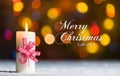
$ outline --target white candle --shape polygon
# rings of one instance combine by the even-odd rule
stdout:
[[[30,60],[28,61],[27,59],[26,63],[22,64],[19,60],[19,54],[21,53],[17,52],[16,55],[16,72],[21,73],[34,73],[35,71],[35,63],[32,59],[28,58]],[[24,31],[17,31],[16,34],[16,48],[19,46],[23,47],[23,44],[22,39],[25,38],[27,39],[27,43],[30,41],[35,42],[35,32],[32,32],[28,31],[28,26],[26,22],[26,30]],[[35,44],[34,47],[30,50],[35,50]]]

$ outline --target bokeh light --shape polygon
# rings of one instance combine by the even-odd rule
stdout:
[[[13,10],[16,12],[21,12],[24,6],[23,2],[18,2],[13,5]]]
[[[16,59],[16,50],[14,50],[12,54],[13,58]]]
[[[53,8],[50,8],[47,13],[48,17],[51,19],[56,19],[59,15],[60,17],[61,11],[61,9],[57,7]]]
[[[106,7],[106,12],[107,16],[111,18],[115,17],[115,9],[114,5],[110,4],[107,4]]]
[[[41,0],[33,0],[32,3],[32,5],[31,5],[33,9],[37,9],[40,8],[41,4]]]
[[[102,34],[101,36],[102,38],[100,42],[103,46],[106,46],[110,44],[111,40],[110,36],[107,34]]]
[[[33,31],[38,31],[39,27],[39,23],[37,21],[33,21],[32,24],[32,26],[30,30]]]
[[[44,28],[41,29],[41,33],[44,38],[47,34],[51,34],[52,32],[52,30],[50,26],[46,25],[42,27]]]
[[[60,40],[61,38],[62,43],[65,44],[69,44],[71,41],[71,35],[68,33],[66,32],[62,34]]]
[[[52,34],[47,34],[44,39],[46,44],[50,45],[54,43],[55,39],[54,35]]]
[[[17,3],[17,2],[21,2],[21,0],[11,0],[13,1],[13,5]]]
[[[90,36],[90,31],[88,29],[84,30],[83,34],[81,29],[80,31],[79,29],[78,33],[80,37],[81,36],[83,38],[87,36]],[[85,41],[86,41],[86,39],[82,40]]]
[[[4,33],[4,38],[7,40],[11,40],[12,39],[12,35],[13,35],[11,30],[7,29]]]
[[[37,35],[36,37],[36,46],[39,46],[41,41],[39,37]]]
[[[39,20],[40,16],[40,12],[36,11],[33,11],[31,16],[32,20]]]
[[[97,24],[93,24],[90,29],[90,30],[93,36],[94,35],[99,35],[100,30]]]
[[[93,54],[98,52],[99,48],[99,45],[95,42],[88,42],[86,48],[88,52],[89,53]]]
[[[103,1],[104,0],[93,0],[95,4],[101,4]]]
[[[71,1],[69,0],[61,0],[60,3],[60,7],[66,10],[69,9],[71,9]]]
[[[106,19],[105,19],[103,24],[104,28],[104,29],[109,30],[113,29],[114,25],[114,21],[112,19],[108,18]]]
[[[77,11],[81,13],[86,13],[88,11],[88,7],[86,3],[82,2],[79,2],[76,6]]]

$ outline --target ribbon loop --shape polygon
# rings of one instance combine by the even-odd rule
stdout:
[[[27,62],[28,59],[28,65],[29,63],[29,59],[31,59],[35,62],[38,62],[38,59],[34,57],[36,56],[40,56],[40,52],[34,50],[30,50],[35,46],[35,43],[31,41],[30,40],[27,45],[27,39],[28,38],[22,38],[23,47],[19,46],[18,45],[17,49],[19,53],[18,55],[20,56],[18,56],[20,63],[22,63],[23,64]]]

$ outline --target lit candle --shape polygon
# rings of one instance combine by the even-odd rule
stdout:
[[[32,32],[28,31],[28,25],[26,22],[25,31],[17,31],[16,34],[16,48],[20,47],[18,48],[20,49],[19,52],[17,48],[16,59],[16,72],[21,73],[34,73],[35,71],[35,62],[33,57],[31,55],[27,55],[30,54],[26,52],[26,50],[30,51],[28,52],[35,51],[35,45],[32,45],[31,43],[31,48],[28,49],[28,46],[25,44],[29,44],[29,42],[35,42],[35,32]],[[29,59],[30,56],[32,57],[30,58]]]

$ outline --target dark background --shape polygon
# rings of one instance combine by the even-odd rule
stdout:
[[[39,8],[37,9],[33,9],[31,6],[32,1],[35,1],[33,0],[22,0],[23,4],[24,2],[24,7],[20,14],[16,16],[15,15],[13,9],[13,1],[11,0],[0,0],[0,59],[15,59],[16,50],[16,31],[20,30],[24,30],[19,24],[18,22],[21,17],[23,16],[30,17],[31,19],[31,15],[33,11],[39,11],[40,15],[40,19],[36,20],[39,24],[39,28],[36,32],[35,30],[37,37],[38,35],[41,41],[40,45],[35,48],[40,51],[42,53],[40,57],[37,57],[41,60],[60,60],[67,59],[65,60],[71,59],[75,60],[80,59],[87,59],[106,60],[110,60],[108,59],[115,60],[119,60],[120,58],[120,44],[119,46],[120,38],[120,32],[119,34],[120,26],[120,0],[106,0],[101,3],[102,4],[97,4],[92,0],[41,0],[41,4]],[[75,20],[79,22],[80,23],[91,24],[92,22],[96,22],[100,28],[100,34],[107,33],[111,38],[111,43],[107,46],[103,46],[99,44],[100,47],[99,48],[100,51],[94,54],[87,54],[89,55],[83,58],[79,55],[80,52],[78,51],[83,51],[85,47],[81,47],[77,48],[73,47],[76,45],[66,44],[59,45],[55,43],[51,45],[46,44],[43,37],[40,32],[41,29],[44,25],[49,24],[52,29],[54,35],[58,33],[54,28],[55,23],[61,20]],[[105,11],[106,7],[106,3],[107,4],[110,3],[114,5],[115,9],[115,14],[116,14],[114,18],[111,19],[113,19],[115,24],[113,29],[109,31],[106,31],[102,26],[103,21],[107,18]],[[47,16],[47,12],[50,8],[54,8],[52,7],[58,7],[62,10],[61,14],[57,19],[53,20],[52,20]],[[81,1],[86,3],[89,7],[88,7],[89,9],[87,13],[86,14],[82,14],[76,11],[75,7],[78,2],[82,2]],[[12,35],[7,39],[5,37],[5,33],[7,30],[11,31]],[[69,4],[68,7],[64,8],[65,5],[60,5],[61,2],[65,3],[63,2],[65,1],[69,2],[70,6]],[[7,36],[9,36],[8,34]]]

